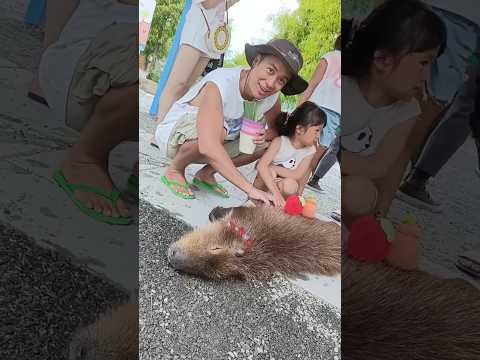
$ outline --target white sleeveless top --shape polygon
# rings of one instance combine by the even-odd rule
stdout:
[[[279,150],[275,156],[272,162],[273,165],[280,165],[288,169],[295,169],[301,162],[304,158],[310,155],[315,153],[315,148],[314,146],[298,149],[293,146],[290,140],[287,136],[281,136],[281,144]]]
[[[347,76],[343,76],[342,83],[342,101],[350,105],[344,109],[342,116],[341,129],[341,146],[346,150],[362,156],[368,156],[374,154],[378,146],[388,131],[401,123],[420,115],[421,110],[417,100],[413,98],[405,101],[398,101],[390,105],[378,108],[373,107],[367,102],[360,89],[356,80]]]
[[[209,59],[219,59],[220,55],[211,52],[207,49],[205,37],[208,31],[206,21],[208,22],[211,32],[219,24],[225,21],[225,16],[226,12],[225,1],[221,1],[218,5],[210,9],[206,9],[201,5],[202,0],[193,0],[191,7],[187,14],[186,14],[184,27],[181,35],[180,44],[187,44],[203,52]]]
[[[220,68],[212,71],[194,85],[184,96],[174,103],[162,122],[158,126],[156,132],[156,138],[159,144],[166,145],[173,129],[178,121],[183,118],[186,114],[197,115],[200,108],[187,104],[197,96],[200,91],[207,82],[211,82],[217,85],[220,93],[223,107],[224,121],[224,127],[227,131],[227,136],[225,140],[234,140],[239,137],[242,119],[244,111],[244,100],[240,92],[240,74],[243,68],[241,67],[233,68]],[[258,111],[264,114],[274,106],[278,98],[279,94],[277,93],[258,101]]]
[[[324,55],[322,58],[327,61],[327,67],[324,76],[314,90],[309,100],[313,102],[317,105],[334,111],[341,115],[341,51],[335,50]]]

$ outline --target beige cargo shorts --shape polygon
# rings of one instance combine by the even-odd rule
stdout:
[[[193,113],[186,113],[180,118],[175,126],[172,130],[171,134],[168,140],[166,155],[170,160],[174,158],[180,146],[186,142],[189,141],[198,139],[197,126],[196,127],[197,114]],[[241,154],[239,147],[239,138],[233,140],[224,142],[224,147],[230,158],[234,158]],[[269,144],[267,142],[257,147],[256,151],[262,151],[267,148]]]

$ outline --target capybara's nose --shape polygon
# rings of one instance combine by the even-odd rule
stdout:
[[[185,257],[182,252],[177,246],[176,244],[171,244],[167,251],[167,258],[169,263],[173,268],[178,269],[182,268],[182,264],[184,263]]]
[[[167,251],[167,256],[169,263],[171,260],[171,259],[175,257],[178,251],[178,250],[175,244],[171,244],[173,245],[170,245]]]

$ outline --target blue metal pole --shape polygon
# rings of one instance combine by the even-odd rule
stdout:
[[[179,46],[180,40],[184,25],[185,21],[186,15],[190,9],[192,4],[192,0],[186,0],[185,5],[183,10],[178,24],[176,30],[175,36],[168,54],[167,59],[158,83],[156,93],[152,102],[150,110],[150,115],[156,115],[158,111],[160,97],[164,87],[167,81],[177,54]]]
[[[30,0],[27,10],[24,17],[24,22],[27,24],[35,25],[39,25],[43,23],[45,12],[46,4],[46,0]]]

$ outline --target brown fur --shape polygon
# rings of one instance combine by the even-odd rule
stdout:
[[[77,331],[72,340],[68,360],[134,360],[138,359],[138,332],[139,328],[138,321],[138,305],[129,303],[120,306],[110,311],[103,315],[94,323]]]
[[[342,360],[368,360],[372,359],[385,360],[410,359],[419,360],[455,360],[480,359],[480,291],[465,281],[458,279],[441,279],[420,271],[403,271],[380,264],[367,264],[344,258],[342,265]]]
[[[305,273],[332,275],[339,273],[341,248],[340,227],[335,223],[287,215],[279,209],[258,207],[239,207],[234,209],[221,219],[200,229],[192,231],[170,246],[168,253],[169,262],[175,268],[185,272],[210,278],[225,278],[229,277],[252,278],[262,277],[278,272],[291,275]],[[253,235],[252,249],[243,251],[243,242],[236,232],[228,227],[228,222],[230,218],[243,227]]]

